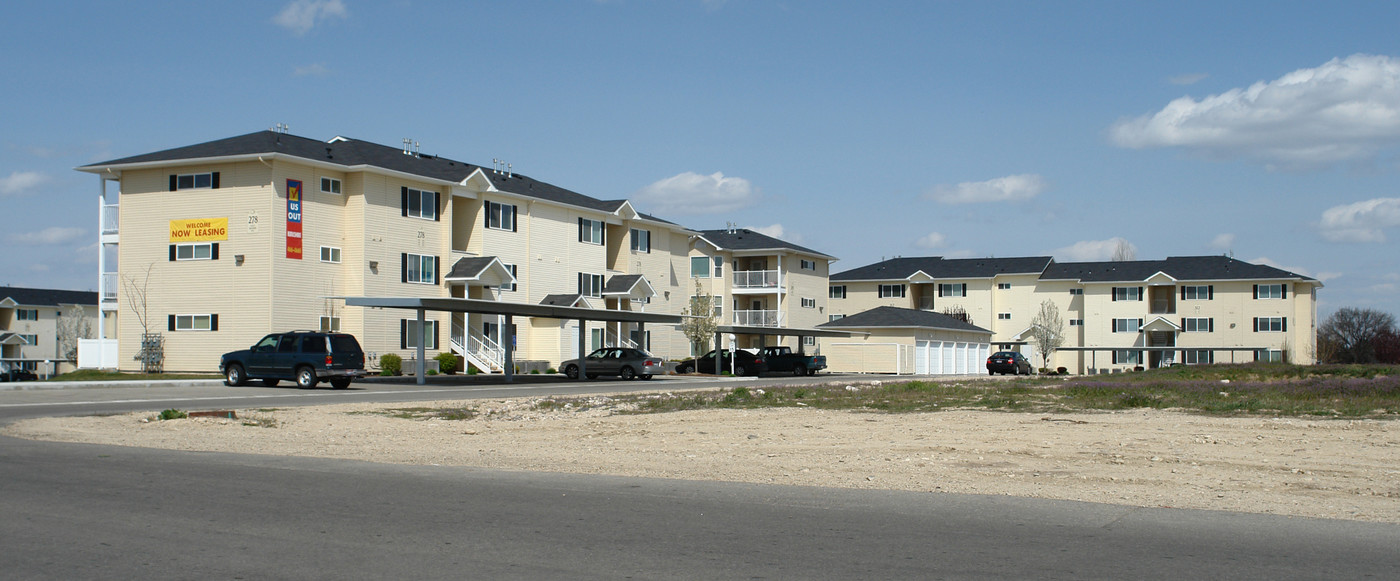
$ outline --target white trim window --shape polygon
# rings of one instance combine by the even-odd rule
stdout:
[[[631,228],[629,234],[630,244],[630,248],[633,252],[644,253],[650,253],[651,244],[650,243],[650,231],[645,229]]]
[[[578,275],[578,293],[582,295],[596,298],[602,296],[604,282],[602,274],[593,274],[580,272]]]
[[[1213,300],[1213,285],[1189,285],[1181,287],[1181,300]]]
[[[847,287],[844,285],[834,285],[829,287],[829,298],[834,299],[845,299],[847,296]]]
[[[803,259],[800,262],[800,270],[807,270],[816,271],[816,263],[817,262]]]
[[[517,206],[488,201],[486,203],[486,227],[490,229],[509,231],[517,231],[516,222]]]
[[[30,345],[38,345],[38,334],[17,334],[17,337],[21,339],[25,344]]]
[[[706,256],[694,256],[690,258],[691,264],[691,278],[710,278],[710,257]]]
[[[417,349],[420,338],[424,339],[424,350],[438,350],[438,320],[425,320],[422,333],[418,332],[418,321],[414,319],[401,319],[401,349]]]
[[[801,298],[801,306],[804,308],[816,308],[817,302],[815,298]]]
[[[1280,362],[1284,361],[1284,355],[1282,350],[1272,349],[1263,349],[1255,352],[1256,361],[1267,362]]]
[[[1258,300],[1279,299],[1286,299],[1286,285],[1282,284],[1261,284],[1259,285],[1254,285],[1254,298]]]
[[[802,345],[810,347],[816,345],[816,340],[814,336],[802,336]]]
[[[332,263],[341,263],[341,249],[337,247],[321,246],[320,249],[320,258],[321,262]]]
[[[1256,317],[1254,320],[1254,332],[1287,332],[1287,317]]]
[[[1072,296],[1082,296],[1084,293],[1084,289],[1080,288],[1071,288],[1068,293]]]
[[[1183,353],[1184,363],[1188,365],[1207,364],[1214,363],[1213,357],[1214,353],[1212,350],[1203,349],[1201,350],[1185,350]]]
[[[402,192],[407,204],[404,210],[406,216],[436,221],[438,217],[437,211],[438,197],[438,192],[405,187]]]
[[[1141,287],[1113,287],[1113,301],[1139,301],[1143,300],[1143,293]]]
[[[405,262],[403,282],[423,284],[436,284],[437,280],[436,275],[437,257],[429,255],[403,254]]]
[[[1182,328],[1183,332],[1213,332],[1213,318],[1184,318],[1182,321]]]
[[[189,314],[185,315],[173,315],[173,331],[208,331],[217,330],[215,325],[217,315],[209,314]]]
[[[35,321],[39,320],[39,313],[38,309],[16,309],[16,320],[21,321]]]
[[[997,283],[997,290],[1010,290],[1012,287],[1011,283]]]
[[[341,329],[341,318],[332,316],[320,316],[320,331],[327,332],[339,332]]]
[[[938,297],[963,297],[967,296],[967,283],[938,283]]]
[[[209,189],[218,187],[218,172],[208,172],[196,174],[180,174],[171,176],[171,191],[194,189]]]
[[[1012,318],[1012,314],[1008,312],[1004,313],[998,313],[997,317],[999,321],[1000,320],[1009,320]]]
[[[844,314],[833,314],[829,315],[829,322],[838,320],[839,319],[846,317],[846,315]]]
[[[342,194],[342,183],[340,179],[325,177],[320,177],[320,192],[338,195]]]
[[[902,284],[880,284],[878,290],[878,298],[906,298],[906,286]]]
[[[516,282],[508,283],[501,286],[501,291],[513,292],[518,290],[518,272],[517,265],[513,264],[508,264],[502,263],[504,267],[508,270],[513,278],[515,278]]]
[[[578,241],[584,243],[597,245],[601,245],[605,244],[605,223],[600,220],[596,220],[580,217],[578,220]]]
[[[1113,353],[1113,364],[1139,365],[1141,362],[1141,351],[1133,350],[1115,350]]]
[[[1084,326],[1084,320],[1082,319],[1069,319],[1069,326]]]
[[[196,260],[213,260],[217,259],[217,243],[203,242],[205,243],[193,243],[172,245],[172,254],[173,260],[179,261]]]
[[[1117,333],[1136,333],[1140,330],[1144,320],[1140,318],[1115,318],[1113,321],[1113,328],[1112,332]]]

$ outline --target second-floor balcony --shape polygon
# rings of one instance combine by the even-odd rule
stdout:
[[[737,271],[733,273],[733,288],[738,289],[776,289],[779,284],[779,271],[775,270],[760,270],[758,271]]]
[[[1152,307],[1151,314],[1173,314],[1176,312],[1174,302],[1170,300],[1154,299],[1152,302]]]
[[[104,204],[102,208],[102,234],[117,234],[119,231],[119,206],[115,204]]]
[[[772,327],[777,327],[781,326],[781,312],[776,310],[741,310],[739,311],[734,311],[734,325],[741,326]]]

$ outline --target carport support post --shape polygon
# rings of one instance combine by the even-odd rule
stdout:
[[[513,382],[514,372],[514,360],[515,338],[513,327],[513,315],[506,314],[502,333],[504,345],[504,367],[505,381],[508,383]]]
[[[416,382],[419,386],[425,384],[425,361],[426,351],[425,346],[426,340],[425,323],[425,308],[417,308],[417,324],[418,336],[416,340],[417,345],[416,350],[417,363],[416,368]]]
[[[714,373],[716,376],[721,375],[723,357],[722,356],[722,333],[718,331],[715,333],[714,366]]]
[[[587,332],[586,319],[578,319],[578,327],[579,331],[578,336],[577,347],[578,351],[577,356],[579,364],[579,380],[583,380],[587,378],[586,371],[586,362],[585,343]]]

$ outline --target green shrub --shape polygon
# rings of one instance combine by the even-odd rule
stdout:
[[[430,376],[439,374],[438,373],[438,371],[430,368],[425,370],[425,375],[430,375]]]
[[[532,369],[530,373],[531,374],[540,374],[540,370],[538,369]]]
[[[556,369],[551,367],[546,370],[546,373],[551,374],[557,374],[558,372]]]
[[[177,409],[168,409],[161,412],[158,419],[165,420],[181,419],[189,417],[187,413]]]
[[[381,355],[379,360],[381,371],[381,375],[388,376],[396,376],[401,375],[402,363],[401,357],[392,353]]]
[[[435,357],[435,359],[438,363],[439,369],[443,374],[454,374],[457,369],[457,359],[456,355],[450,352],[442,352]]]
[[[475,366],[469,365],[467,369],[467,374],[470,375],[475,375],[479,373],[479,371]]]

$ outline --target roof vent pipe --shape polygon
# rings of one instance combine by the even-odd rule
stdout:
[[[413,140],[410,138],[402,138],[403,148],[402,152],[405,156],[410,154],[409,147]]]

